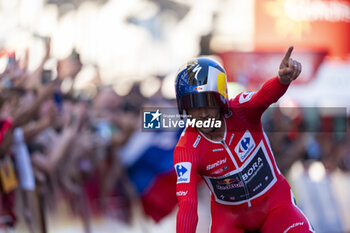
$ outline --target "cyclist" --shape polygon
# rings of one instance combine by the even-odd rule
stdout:
[[[285,93],[290,83],[298,77],[301,72],[301,64],[297,61],[290,58],[293,47],[289,47],[279,67],[278,76],[268,80],[263,85],[257,92],[245,92],[238,95],[232,100],[228,100],[225,69],[214,60],[207,58],[198,58],[189,62],[178,72],[175,84],[178,108],[181,115],[185,112],[197,121],[205,121],[209,119],[214,119],[220,122],[213,127],[200,127],[198,123],[194,127],[190,125],[184,130],[174,151],[174,164],[177,175],[176,193],[178,200],[179,208],[177,216],[177,233],[194,233],[198,222],[197,209],[197,186],[198,176],[202,177],[211,191],[211,220],[210,233],[242,233],[248,231],[259,231],[263,233],[278,232],[315,232],[305,216],[296,205],[290,186],[277,167],[270,146],[268,139],[262,128],[261,117],[264,111]]]

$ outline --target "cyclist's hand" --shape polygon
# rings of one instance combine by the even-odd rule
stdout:
[[[290,46],[281,62],[279,69],[278,75],[279,81],[283,84],[289,84],[298,77],[302,70],[302,68],[301,63],[291,58],[290,57],[293,50],[293,46]]]

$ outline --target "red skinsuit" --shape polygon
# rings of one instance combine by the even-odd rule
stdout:
[[[225,133],[223,141],[211,141],[193,127],[188,127],[181,136],[174,152],[174,162],[177,175],[177,194],[179,209],[177,216],[177,233],[194,233],[198,222],[197,209],[197,183],[200,175],[211,191],[211,212],[212,220],[209,232],[216,233],[232,233],[258,230],[263,233],[288,232],[313,232],[313,228],[307,219],[294,203],[294,199],[289,185],[277,167],[267,138],[262,128],[261,121],[261,116],[266,109],[286,92],[288,85],[282,85],[276,77],[267,81],[258,92],[246,92],[239,95],[229,103],[232,115],[225,118]]]

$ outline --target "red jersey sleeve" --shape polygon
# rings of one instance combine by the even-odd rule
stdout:
[[[265,110],[273,103],[277,102],[280,97],[287,91],[289,85],[284,85],[279,82],[278,77],[274,77],[266,81],[260,89],[256,92],[249,91],[247,92],[241,93],[232,100],[230,100],[230,107],[234,108],[234,110],[241,114],[249,121],[253,123],[260,122],[261,117]]]
[[[197,209],[197,186],[198,164],[198,159],[195,155],[193,150],[189,148],[181,147],[177,146],[174,151],[174,165],[177,175],[176,193],[178,201],[179,209],[177,215],[177,220],[176,233],[195,233],[198,220]]]
[[[5,119],[7,120],[0,121],[0,143],[1,143],[7,131],[10,130],[12,123],[13,122],[9,119]]]

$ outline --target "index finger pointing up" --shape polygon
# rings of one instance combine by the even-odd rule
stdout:
[[[287,63],[288,63],[289,59],[294,48],[293,46],[290,46],[287,51],[282,61],[282,62]]]

